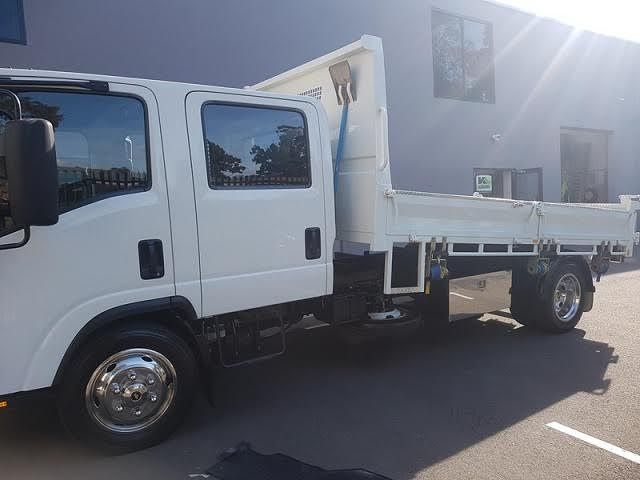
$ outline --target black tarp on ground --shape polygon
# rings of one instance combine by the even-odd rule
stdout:
[[[220,461],[208,469],[207,473],[219,480],[391,480],[388,478],[362,469],[346,470],[325,470],[319,467],[313,466],[282,454],[264,455],[254,451],[249,444],[243,443],[230,450],[219,457]]]

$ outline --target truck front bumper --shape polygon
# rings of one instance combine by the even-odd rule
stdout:
[[[53,401],[55,396],[53,387],[52,387],[29,391],[17,392],[0,396],[0,414],[7,411],[32,407],[37,404]]]

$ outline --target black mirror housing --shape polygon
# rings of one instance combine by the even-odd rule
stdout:
[[[55,139],[53,127],[49,121],[42,119],[23,119],[8,122],[5,126],[5,152],[7,175],[9,182],[9,199],[12,217],[15,224],[20,227],[41,226],[55,225],[58,221],[58,177],[55,147]]]

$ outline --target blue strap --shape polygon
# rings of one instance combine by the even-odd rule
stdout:
[[[344,142],[347,123],[348,111],[348,104],[346,101],[343,105],[341,120],[339,130],[339,134],[336,155],[334,169],[334,193],[338,192],[338,181],[341,161],[343,156]]]

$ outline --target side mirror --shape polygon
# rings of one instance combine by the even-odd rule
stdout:
[[[9,181],[9,200],[12,218],[15,225],[22,228],[55,225],[58,221],[58,176],[53,125],[49,121],[42,119],[22,119],[8,122],[5,126],[4,136],[6,168]]]

